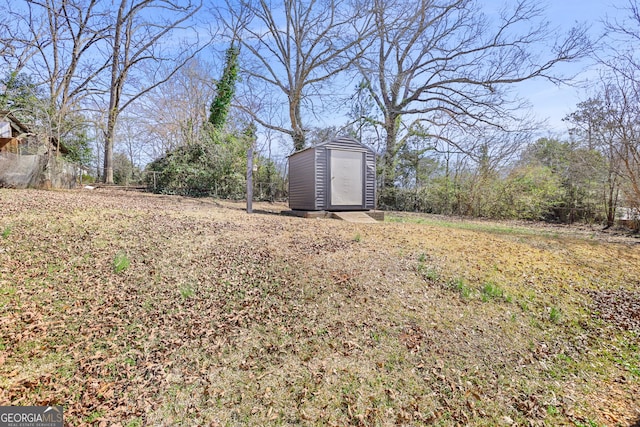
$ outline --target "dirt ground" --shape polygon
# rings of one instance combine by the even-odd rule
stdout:
[[[387,211],[384,223],[356,224],[330,219],[305,219],[282,215],[286,204],[254,203],[254,214],[246,214],[243,203],[109,190],[42,191],[0,189],[0,405],[62,405],[68,425],[366,425],[522,425],[631,426],[640,423],[640,248],[638,236],[617,230],[510,222],[479,221]]]

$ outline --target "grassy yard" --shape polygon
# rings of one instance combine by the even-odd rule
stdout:
[[[303,425],[347,426],[426,425],[513,425],[632,426],[640,422],[640,239],[582,230],[503,223],[474,222],[407,214],[388,214],[385,224],[354,224],[333,220],[310,220],[278,215],[284,205],[254,204],[257,214],[246,215],[242,204],[114,191],[35,191],[0,189],[0,405],[63,405],[68,425],[170,426]]]

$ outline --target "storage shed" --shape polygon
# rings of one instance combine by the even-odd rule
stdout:
[[[289,207],[293,210],[310,211],[323,210],[332,211],[367,210],[375,208],[376,175],[375,170],[375,152],[354,139],[345,137],[340,137],[296,152],[289,156]]]

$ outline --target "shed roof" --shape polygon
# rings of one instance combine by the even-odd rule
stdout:
[[[289,157],[293,156],[299,153],[309,150],[322,147],[326,145],[333,144],[343,144],[349,146],[357,146],[361,147],[364,151],[374,152],[371,148],[357,140],[353,138],[349,137],[342,136],[340,137],[336,137],[320,143],[313,146],[307,147],[301,150],[292,153]]]

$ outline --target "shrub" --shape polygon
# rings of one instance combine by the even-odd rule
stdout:
[[[155,172],[157,174],[147,173],[146,180],[146,185],[152,190],[159,193],[192,196],[213,196],[227,198],[244,198],[246,183],[246,140],[226,134],[221,134],[215,131],[211,131],[208,135],[200,141],[179,147],[161,158],[151,163],[146,170]]]

